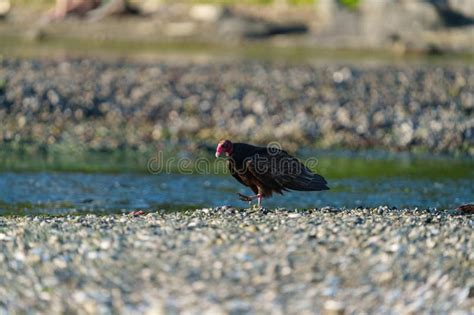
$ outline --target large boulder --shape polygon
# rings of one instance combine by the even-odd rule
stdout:
[[[441,28],[443,24],[436,9],[429,2],[415,1],[409,1],[395,2],[388,0],[363,0],[360,10],[361,12],[361,31],[364,36],[371,45],[376,45],[382,43],[389,43],[395,41],[413,42],[413,44],[417,44],[417,39],[422,31],[432,30]]]
[[[392,48],[398,52],[413,51],[441,52],[446,51],[462,52],[474,50],[472,43],[474,39],[474,20],[467,16],[474,5],[474,0],[439,0],[423,1],[401,0],[397,1],[389,0],[363,0],[357,7],[350,9],[339,4],[338,0],[321,0],[316,3],[317,16],[319,23],[315,29],[315,44],[342,47],[387,49]]]

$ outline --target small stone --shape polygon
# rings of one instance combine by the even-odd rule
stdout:
[[[344,303],[341,302],[336,300],[329,300],[324,303],[324,308],[322,313],[325,315],[344,315],[345,313],[345,308]]]

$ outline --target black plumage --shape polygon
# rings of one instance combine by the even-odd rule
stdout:
[[[269,197],[274,193],[284,194],[282,193],[290,190],[303,191],[315,191],[328,190],[327,182],[323,177],[313,172],[297,159],[289,154],[285,151],[274,147],[260,147],[242,143],[232,143],[228,140],[224,140],[219,143],[216,152],[217,157],[224,152],[228,157],[228,165],[231,175],[241,183],[251,188],[258,197]],[[240,196],[245,200],[249,200],[252,197]]]

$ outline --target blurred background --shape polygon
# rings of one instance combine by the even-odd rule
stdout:
[[[3,18],[1,37],[15,37],[28,36],[34,39],[76,39],[145,42],[183,42],[228,44],[259,40],[265,40],[281,46],[316,46],[320,48],[341,48],[391,50],[399,55],[408,52],[447,53],[472,53],[474,10],[471,0],[252,0],[234,1],[230,0],[216,1],[195,0],[179,1],[151,0],[0,0],[0,14]]]
[[[133,181],[127,177],[88,177],[82,174],[148,174],[149,161],[163,151],[166,158],[213,158],[216,141],[224,138],[264,145],[277,140],[286,149],[304,159],[315,156],[320,160],[316,170],[330,179],[332,191],[322,197],[276,199],[273,205],[310,206],[315,204],[352,205],[440,206],[449,207],[472,200],[472,187],[474,144],[474,2],[470,0],[252,0],[237,1],[88,0],[0,0],[0,161],[3,210],[17,211],[17,205],[24,203],[69,210],[74,209],[122,208],[217,204],[234,202],[233,192],[243,189],[230,180],[224,185],[220,177],[193,177],[198,182],[208,183],[191,199],[177,193],[197,186],[190,178],[156,176],[152,191],[144,191],[141,180],[122,191],[116,187]],[[83,175],[67,176],[51,179],[51,171],[78,172]],[[109,181],[118,183],[106,199],[101,192]],[[32,195],[31,189],[44,186],[46,190]],[[170,200],[170,186],[176,187],[177,195]],[[63,182],[58,186],[45,186],[44,182]],[[11,187],[25,187],[25,192],[11,191]],[[33,173],[22,178],[18,172]],[[216,190],[220,194],[218,202],[214,197]]]

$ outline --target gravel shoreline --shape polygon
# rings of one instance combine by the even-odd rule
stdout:
[[[295,65],[247,61],[190,63],[157,62],[153,63],[107,62],[91,59],[82,59],[57,61],[47,60],[20,60],[0,58],[0,103],[5,105],[0,108],[0,143],[22,144],[47,150],[50,145],[63,145],[63,152],[75,148],[111,151],[119,149],[143,149],[164,142],[182,149],[182,138],[192,142],[212,144],[224,137],[264,144],[278,139],[288,151],[308,146],[323,148],[378,148],[397,150],[461,153],[474,154],[474,67],[467,65],[404,64],[388,65]]]
[[[138,217],[127,215],[44,217],[0,217],[0,314],[39,311],[51,313],[78,312],[100,314],[115,313],[182,314],[311,314],[323,312],[335,314],[367,313],[390,314],[415,313],[468,314],[474,307],[473,257],[474,250],[473,215],[462,215],[447,211],[407,209],[399,210],[382,207],[370,209],[334,209],[326,208],[300,211],[276,210],[254,211],[223,207],[181,212],[151,213]]]

